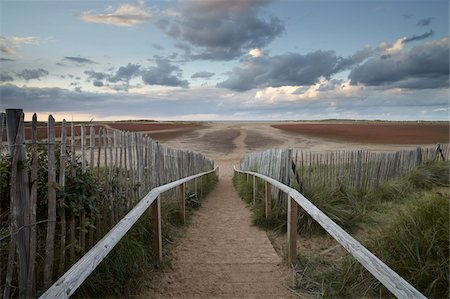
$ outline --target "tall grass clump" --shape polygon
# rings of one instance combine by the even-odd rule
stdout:
[[[412,201],[394,215],[394,220],[369,241],[367,245],[370,250],[401,276],[429,298],[446,298],[450,297],[449,288],[449,211],[450,207],[448,198],[439,193],[426,193],[423,198]],[[384,296],[391,294],[354,259],[347,259],[343,266],[342,272],[343,286],[361,292],[366,292],[374,296],[378,294]]]
[[[446,298],[450,297],[449,288],[449,233],[449,178],[450,162],[434,162],[425,164],[401,178],[389,181],[371,192],[361,193],[357,199],[360,203],[354,206],[360,209],[364,206],[366,218],[360,221],[360,226],[356,232],[364,245],[390,267],[427,297],[434,298]],[[339,263],[331,263],[318,254],[307,255],[300,253],[298,260],[297,271],[303,288],[310,288],[317,295],[328,297],[388,297],[392,295],[386,288],[352,257],[348,255]]]

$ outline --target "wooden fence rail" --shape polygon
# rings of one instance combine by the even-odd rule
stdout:
[[[325,214],[315,206],[305,197],[296,190],[274,179],[256,172],[239,170],[234,168],[235,175],[243,174],[260,178],[268,184],[289,196],[287,203],[287,261],[289,265],[293,264],[296,258],[297,216],[297,205],[301,207],[316,221],[355,258],[376,278],[390,291],[398,298],[427,298],[390,268],[333,221]],[[271,205],[266,199],[266,206]],[[269,198],[267,192],[265,198]],[[270,193],[270,188],[266,188]]]
[[[154,188],[112,229],[87,253],[79,260],[40,297],[40,299],[67,298],[75,292],[82,283],[94,270],[114,247],[125,235],[150,206],[152,209],[152,219],[153,233],[158,237],[154,238],[153,248],[156,253],[158,263],[162,261],[162,240],[161,223],[160,196],[162,193],[174,188],[181,186],[190,181],[218,171],[218,166],[215,169],[188,177]],[[180,203],[180,208],[185,206],[184,201]]]
[[[0,291],[5,299],[12,296],[32,297],[43,292],[95,244],[112,227],[137,204],[138,200],[154,188],[214,168],[214,162],[199,153],[174,149],[164,146],[139,132],[123,132],[106,128],[99,125],[67,125],[64,119],[58,126],[53,117],[49,115],[46,132],[38,127],[37,116],[33,115],[32,122],[25,127],[22,109],[10,109],[0,115],[0,214]],[[3,138],[7,134],[7,149],[4,145]],[[39,262],[43,267],[36,267]]]

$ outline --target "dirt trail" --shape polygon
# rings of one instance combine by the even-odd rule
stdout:
[[[195,213],[185,235],[173,252],[172,269],[168,269],[152,284],[150,289],[141,294],[140,298],[156,297],[165,298],[169,297],[190,298],[194,297],[213,298],[289,298],[293,297],[286,287],[287,271],[280,258],[275,251],[265,232],[251,224],[251,213],[244,203],[238,196],[232,184],[233,166],[238,164],[239,160],[248,151],[245,146],[246,133],[238,125],[231,128],[240,130],[240,135],[234,139],[235,149],[228,154],[219,156],[215,160],[220,167],[220,176],[218,184],[206,199],[201,209]]]

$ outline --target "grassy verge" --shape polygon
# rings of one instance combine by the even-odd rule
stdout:
[[[74,297],[115,297],[120,298],[134,296],[139,289],[140,279],[145,272],[147,278],[149,273],[154,272],[154,253],[151,247],[152,239],[150,211],[146,211],[143,215],[125,236],[79,288],[74,295]],[[159,267],[167,267],[170,263],[170,257],[169,252],[171,245],[182,235],[184,226],[180,223],[178,216],[178,202],[175,192],[169,192],[162,197],[161,205],[162,221],[163,245],[163,264]],[[203,193],[203,197],[195,198],[191,196],[191,201],[187,200],[186,215],[188,221],[194,210],[200,206],[203,199],[212,189],[217,181],[216,175],[209,175],[204,178]],[[186,185],[186,198],[193,192],[194,186],[191,182]]]
[[[311,201],[337,223],[361,241],[365,246],[426,296],[433,298],[449,298],[449,292],[449,166],[449,162],[434,162],[419,167],[403,177],[389,182],[370,192],[357,192],[348,190],[342,185],[337,191],[315,190],[306,195]],[[298,287],[316,296],[327,297],[387,297],[392,296],[380,283],[351,256],[343,252],[329,256],[319,251],[299,251],[296,270]],[[285,232],[285,210],[278,208],[279,212],[269,221],[263,220],[264,215],[262,194],[254,207],[254,223],[268,229]],[[299,211],[298,230],[301,236],[323,236],[323,239],[329,238],[319,226],[303,211]],[[245,176],[235,177],[235,185],[240,195],[247,201],[252,197],[251,183],[245,183]]]

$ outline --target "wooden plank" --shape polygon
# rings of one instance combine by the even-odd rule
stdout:
[[[272,216],[272,190],[271,185],[267,182],[265,182],[265,212],[266,218],[271,218]]]
[[[12,277],[14,266],[15,253],[16,243],[18,243],[16,233],[19,227],[17,222],[19,211],[19,207],[17,201],[17,185],[15,182],[17,181],[17,177],[19,157],[19,146],[12,146],[13,152],[11,164],[11,170],[10,203],[10,211],[11,215],[10,220],[10,228],[11,238],[8,258],[8,262],[6,280],[6,284],[4,293],[6,294],[5,298],[9,298],[10,286],[11,288]],[[13,144],[19,144],[20,140],[19,134],[16,134],[14,139]],[[23,292],[20,294],[21,298],[24,294]],[[19,249],[18,251],[19,255],[20,253]],[[19,284],[20,282],[20,276],[19,278]]]
[[[95,151],[95,128],[94,126],[90,126],[90,130],[89,141],[90,141],[89,145],[90,157],[90,161],[89,165],[90,175],[93,176],[94,174],[94,163],[95,159],[94,155]],[[89,226],[88,237],[88,246],[91,247],[94,241],[94,227],[92,227],[92,225]],[[95,222],[95,214],[91,210],[89,215],[91,224],[96,223]]]
[[[65,269],[66,235],[66,212],[65,199],[61,198],[59,201],[60,223],[60,241],[59,270],[58,272],[60,276],[63,274]],[[59,182],[59,186],[63,192],[65,188],[65,177],[66,155],[66,121],[67,120],[63,119],[61,127],[61,134],[60,157]]]
[[[36,292],[36,273],[35,269],[36,265],[37,236],[37,229],[35,224],[36,222],[37,196],[38,162],[37,144],[38,140],[37,129],[37,116],[35,112],[32,117],[31,138],[31,174],[30,209],[30,224],[33,224],[30,228],[30,252],[28,273],[27,290],[27,297],[33,297]]]
[[[297,208],[297,203],[293,198],[289,196],[288,202],[287,223],[287,263],[289,266],[295,264],[297,257],[297,212],[298,206]]]
[[[89,147],[90,153],[90,172],[92,176],[93,174],[94,166],[95,156],[94,158],[95,148],[95,127],[91,126],[90,129],[90,143]]]
[[[6,277],[6,284],[4,294],[9,295],[13,272],[15,252],[13,251],[17,250],[18,262],[17,266],[19,274],[18,280],[19,292],[19,297],[24,298],[27,292],[26,289],[28,277],[29,240],[26,235],[24,229],[20,230],[18,229],[27,224],[27,215],[29,210],[27,210],[28,200],[25,196],[28,194],[28,190],[23,183],[28,183],[23,176],[25,169],[19,166],[25,164],[24,135],[24,118],[23,111],[19,109],[6,109],[7,125],[7,133],[9,149],[12,151],[10,190],[10,209],[11,213],[10,222],[11,222],[10,231],[12,236],[9,249],[7,270]],[[22,194],[25,189],[27,194]]]
[[[185,184],[180,184],[179,187],[179,205],[180,213],[179,211],[180,219],[181,223],[185,224],[185,214],[186,216],[185,209]]]
[[[247,173],[258,177],[268,182],[277,188],[288,194],[299,205],[316,221],[355,258],[376,278],[389,290],[398,298],[419,298],[423,299],[427,298],[417,290],[362,245],[315,206],[310,201],[297,191],[273,179],[258,173],[236,170],[241,173]]]
[[[81,149],[82,167],[82,172],[83,174],[86,173],[86,129],[83,123],[80,127],[81,133]]]
[[[55,119],[50,115],[48,119],[48,217],[45,254],[44,271],[44,290],[50,287],[52,282],[54,258],[54,244],[55,236],[56,214],[56,191],[55,187],[56,181],[55,158]]]

